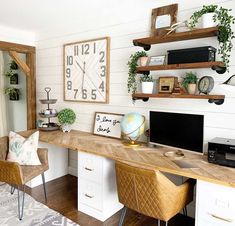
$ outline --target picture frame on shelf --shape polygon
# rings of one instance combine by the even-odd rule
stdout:
[[[151,36],[156,36],[163,35],[167,34],[169,30],[166,29],[168,29],[174,24],[177,22],[178,4],[173,4],[169,5],[152,9],[151,26]]]
[[[149,57],[148,66],[161,65],[167,64],[166,63],[166,55],[162,55],[158,56],[153,56]]]
[[[173,92],[175,86],[176,87],[178,83],[178,78],[174,76],[165,76],[163,77],[159,77],[158,90],[159,93],[167,93],[169,94]]]
[[[121,129],[120,124],[124,114],[111,113],[105,112],[95,112],[93,130],[93,134],[96,135],[114,138],[119,139],[121,139]]]

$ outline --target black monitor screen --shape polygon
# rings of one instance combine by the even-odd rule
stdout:
[[[203,138],[204,116],[202,115],[184,114],[178,113],[158,112],[150,111],[150,142],[156,144],[160,144],[193,151],[199,152],[203,152]]]

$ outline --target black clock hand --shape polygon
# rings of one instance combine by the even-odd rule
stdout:
[[[76,61],[77,64],[82,71],[84,73],[85,73],[84,69],[80,66],[80,64]]]

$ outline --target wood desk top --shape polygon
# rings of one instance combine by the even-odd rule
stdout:
[[[89,153],[109,158],[114,160],[127,161],[141,166],[142,167],[146,167],[164,172],[196,179],[198,179],[227,186],[235,187],[235,168],[224,167],[206,162],[208,157],[188,152],[184,152],[185,156],[182,161],[192,164],[196,168],[181,168],[169,158],[164,156],[164,153],[171,150],[170,148],[150,148],[143,146],[135,148],[131,148],[124,145],[120,140],[97,136],[90,133],[74,130],[69,133],[64,133],[60,131],[44,132],[40,131],[40,141],[59,146],[75,150]],[[27,137],[32,134],[36,130],[30,130],[19,133],[23,136]]]

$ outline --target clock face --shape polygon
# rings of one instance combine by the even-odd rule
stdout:
[[[212,77],[210,76],[205,76],[201,78],[198,83],[198,88],[200,93],[208,94],[213,88],[214,86],[214,81]]]
[[[104,38],[96,39],[73,43],[67,44],[64,45],[64,99],[68,101],[76,101],[104,103],[108,103],[109,74],[109,62],[110,48],[109,37]]]

